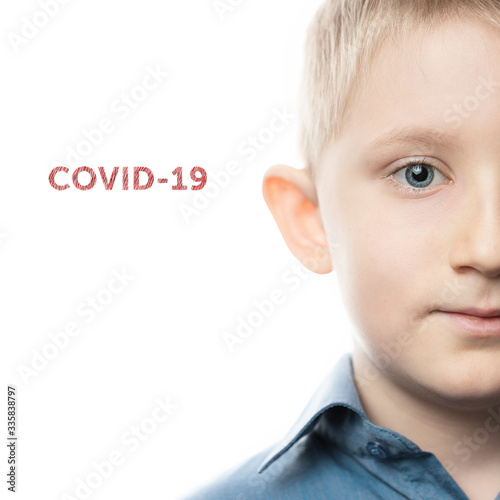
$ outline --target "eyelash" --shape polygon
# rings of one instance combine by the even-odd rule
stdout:
[[[418,165],[422,165],[433,170],[437,170],[441,173],[439,169],[438,169],[430,163],[424,160],[408,160],[408,161],[394,169],[391,173],[382,178],[388,178],[392,185],[405,193],[405,194],[418,195],[432,191],[434,187],[420,188],[414,188],[410,186],[403,186],[400,182],[396,181],[393,177],[396,173],[407,168]]]

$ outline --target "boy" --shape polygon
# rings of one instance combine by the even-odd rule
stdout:
[[[343,356],[282,442],[256,455],[192,497],[217,500],[270,499],[445,499],[500,500],[500,2],[496,0],[325,0],[308,30],[302,94],[301,147],[307,162],[304,170],[277,164],[265,173],[263,195],[291,252],[306,266],[319,274],[336,270],[343,300],[354,326],[353,352]]]

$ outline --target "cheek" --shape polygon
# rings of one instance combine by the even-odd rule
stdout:
[[[406,239],[387,234],[383,235],[368,225],[363,228],[347,228],[350,235],[341,253],[338,271],[344,298],[351,317],[361,335],[377,341],[390,340],[393,334],[401,329],[402,320],[409,317],[415,296],[411,285],[418,277],[418,271],[413,258],[418,256],[407,252]]]
[[[411,333],[415,328],[423,307],[430,302],[429,291],[430,280],[435,270],[433,266],[434,254],[431,246],[435,233],[434,228],[418,220],[414,210],[401,211],[401,200],[397,208],[393,202],[376,202],[376,197],[372,195],[370,206],[365,206],[361,200],[343,200],[334,213],[341,217],[332,217],[330,228],[332,239],[338,241],[338,247],[333,250],[333,263],[345,305],[358,333],[366,343],[376,345],[393,340],[403,332]]]

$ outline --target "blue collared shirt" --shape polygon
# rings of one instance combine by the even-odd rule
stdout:
[[[264,450],[243,463],[220,475],[214,482],[198,491],[185,500],[326,500],[337,499],[360,500],[398,500],[402,499],[421,500],[468,500],[467,496],[433,454],[422,450],[414,443],[402,435],[389,429],[372,424],[363,410],[353,378],[352,355],[346,352],[316,391],[296,422],[282,441]],[[500,492],[496,498],[490,500],[500,500]]]

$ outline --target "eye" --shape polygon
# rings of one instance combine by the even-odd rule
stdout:
[[[399,166],[388,175],[395,186],[410,194],[418,194],[425,193],[432,190],[430,187],[433,183],[438,185],[447,182],[447,177],[441,171],[425,160],[411,160]]]

